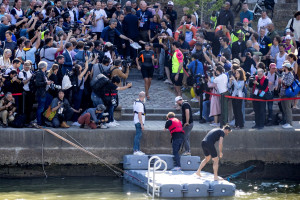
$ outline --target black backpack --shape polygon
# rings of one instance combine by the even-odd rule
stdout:
[[[104,92],[103,89],[109,82],[109,79],[103,74],[99,74],[98,76],[97,74],[96,81],[91,85],[92,89],[97,96],[100,97],[102,96]]]
[[[29,90],[34,94],[35,94],[37,90],[36,83],[36,73],[33,73],[31,78],[29,82]]]
[[[16,113],[15,118],[12,122],[11,121],[9,125],[14,128],[23,128],[25,123],[25,116],[21,114],[17,114]]]
[[[112,77],[111,78],[112,74],[112,73],[115,69],[119,69],[116,67],[112,69],[107,70],[109,71],[103,72],[103,76],[104,74],[107,78],[111,79]],[[99,66],[99,68],[100,68],[100,67]]]

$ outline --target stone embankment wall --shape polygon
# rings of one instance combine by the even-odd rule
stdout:
[[[0,176],[28,176],[20,172],[16,173],[10,169],[19,168],[22,170],[30,170],[32,175],[39,175],[41,172],[42,159],[49,170],[55,166],[68,166],[72,170],[55,170],[54,175],[80,175],[75,169],[79,166],[91,166],[95,169],[100,166],[101,162],[64,142],[46,132],[35,129],[9,129],[1,130],[0,139]],[[232,132],[229,136],[224,138],[224,157],[221,161],[223,166],[230,166],[228,171],[235,169],[242,169],[252,163],[259,165],[263,168],[267,166],[288,166],[293,168],[300,165],[300,137],[299,130],[283,130],[279,127],[262,131],[250,130],[240,130]],[[135,132],[134,130],[97,130],[75,129],[55,129],[54,131],[72,141],[73,140],[62,131],[65,131],[89,150],[108,162],[117,165],[121,163],[123,155],[132,153],[133,140]],[[158,130],[145,130],[141,144],[141,150],[148,154],[172,154],[169,134]],[[192,155],[200,155],[203,159],[203,152],[201,148],[201,142],[208,130],[194,130],[191,135]],[[288,178],[281,170],[281,176]],[[300,174],[296,171],[296,176],[300,179]],[[80,167],[82,174],[87,173]],[[44,148],[43,157],[42,156],[42,143]],[[38,166],[37,170],[33,170],[34,166]]]

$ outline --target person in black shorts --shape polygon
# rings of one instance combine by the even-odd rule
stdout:
[[[150,51],[150,43],[145,43],[145,50],[141,51],[136,59],[137,67],[139,71],[140,69],[144,80],[145,88],[145,89],[147,100],[150,100],[149,91],[153,75],[154,71],[154,64],[156,60],[155,58],[154,60],[154,53],[151,49]],[[139,59],[142,62],[140,63],[139,64]]]
[[[223,156],[222,150],[223,148],[223,141],[224,137],[228,135],[231,131],[231,129],[229,125],[225,125],[222,130],[218,128],[210,130],[204,138],[201,143],[205,158],[201,163],[196,173],[195,174],[200,177],[201,177],[201,173],[200,175],[202,169],[210,160],[212,157],[213,163],[214,179],[215,181],[219,180],[218,173],[218,165],[219,159],[217,153],[217,151],[214,145],[218,140],[219,142],[219,157],[222,158]]]

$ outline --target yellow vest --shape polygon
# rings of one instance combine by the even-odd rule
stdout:
[[[178,60],[176,54],[177,56],[177,52],[175,51],[172,58],[172,73],[177,73],[179,68],[180,64]],[[183,67],[180,72],[181,73],[183,73]]]
[[[232,32],[231,35],[231,46],[232,44],[233,43],[239,40],[237,36],[235,36]],[[240,33],[243,31],[240,30],[236,33]],[[244,36],[243,40],[245,41],[245,33]]]

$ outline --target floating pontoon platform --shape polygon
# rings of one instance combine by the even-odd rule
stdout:
[[[173,167],[173,155],[168,155],[164,154],[162,155],[150,155],[152,156],[145,155],[141,156],[129,155],[124,156],[124,161],[123,165],[125,170],[124,179],[134,184],[147,190],[149,195],[166,198],[202,197],[217,196],[235,196],[235,184],[229,182],[225,180],[215,181],[213,174],[206,172],[201,173],[202,177],[201,178],[194,174],[199,166],[200,161],[200,157],[194,156],[181,156],[181,163],[182,171],[172,171],[169,169]],[[166,166],[163,166],[165,162]]]

